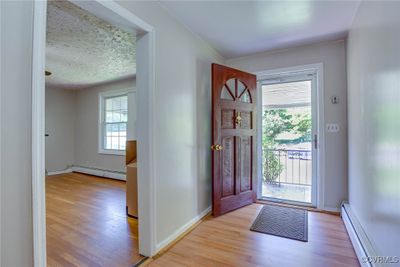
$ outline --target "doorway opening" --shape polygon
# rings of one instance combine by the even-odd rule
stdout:
[[[144,258],[139,254],[137,202],[137,189],[136,116],[135,90],[136,76],[136,30],[114,24],[95,15],[69,1],[49,1],[47,5],[45,102],[45,143],[46,155],[45,159],[46,177],[46,237],[47,261],[49,266],[67,265],[72,261],[78,265],[117,265],[126,266],[135,264]],[[113,234],[108,233],[112,224]],[[107,253],[118,250],[118,254]]]
[[[259,150],[261,150],[260,169],[259,197],[266,200],[318,207],[322,197],[319,191],[320,182],[318,178],[320,169],[320,155],[319,151],[320,123],[318,87],[318,74],[316,70],[304,71],[280,72],[259,78],[261,99],[260,118],[261,137]]]
[[[130,11],[112,1],[68,1],[80,7],[80,8],[117,27],[136,33],[136,93],[137,105],[136,108],[142,115],[138,117],[134,126],[136,127],[137,161],[144,163],[137,168],[137,187],[139,192],[144,192],[138,196],[138,217],[140,218],[138,228],[139,254],[144,256],[153,256],[156,250],[155,233],[154,174],[152,169],[154,150],[152,145],[153,143],[154,94],[154,28],[133,14]],[[33,53],[32,61],[32,167],[33,167],[33,175],[32,175],[32,198],[33,198],[34,266],[46,266],[46,202],[45,199],[45,77],[47,1],[34,1],[34,35],[33,36]],[[118,144],[123,143],[120,126],[118,131],[105,131],[105,142],[109,134],[112,137],[118,132]],[[123,113],[126,111],[122,109],[118,109],[121,112],[115,112],[117,109],[112,108],[112,113]],[[111,140],[111,147],[114,150],[121,148],[112,145],[114,140]],[[96,121],[92,129],[97,128],[99,121]],[[101,173],[103,170],[94,170]],[[99,110],[93,112],[98,113]],[[97,148],[97,144],[94,145]],[[93,206],[96,209],[96,205]]]

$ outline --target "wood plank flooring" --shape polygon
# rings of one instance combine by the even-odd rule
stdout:
[[[303,242],[255,232],[248,230],[262,207],[260,204],[253,204],[217,218],[211,218],[207,219],[170,249],[149,264],[151,266],[243,266],[311,267],[342,267],[359,266],[359,264],[343,223],[339,216],[314,212],[309,212],[309,242]]]
[[[47,256],[48,266],[65,266],[94,267],[98,266],[123,267],[131,266],[143,258],[138,252],[138,227],[137,220],[127,217],[125,211],[125,182],[76,173],[60,174],[46,177],[46,204],[47,234]]]

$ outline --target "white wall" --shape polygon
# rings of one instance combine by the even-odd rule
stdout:
[[[33,6],[32,2],[12,1],[0,1],[1,9],[1,92],[0,96],[1,118],[1,137],[0,141],[1,147],[1,173],[0,177],[1,197],[0,203],[1,215],[1,260],[0,265],[6,267],[20,267],[33,265],[33,258],[32,207],[31,136],[31,96],[32,34]]]
[[[135,87],[135,79],[133,78],[77,90],[62,89],[56,88],[46,88],[46,131],[49,135],[46,139],[46,169],[50,172],[65,170],[72,165],[114,171],[125,172],[125,156],[121,155],[98,154],[99,93],[103,92],[107,92],[124,89],[131,89]],[[134,94],[130,93],[129,96],[128,136],[132,139],[135,135],[134,121],[135,109]]]
[[[245,71],[254,72],[297,66],[322,62],[324,66],[324,101],[325,123],[338,123],[340,127],[340,133],[325,133],[325,158],[326,162],[325,177],[325,192],[324,208],[330,210],[338,210],[342,201],[347,199],[347,113],[346,109],[347,105],[346,76],[346,65],[345,42],[342,40],[330,42],[310,45],[256,54],[244,57],[227,60],[226,63],[231,66]],[[331,105],[330,98],[333,95],[338,96],[340,102],[336,105]]]
[[[384,256],[400,256],[400,126],[400,55],[399,51],[400,43],[400,2],[379,1],[362,1],[349,34],[347,51],[348,57],[348,103],[349,139],[349,199],[351,208],[362,226],[377,255]],[[400,266],[400,263],[389,265]]]
[[[211,144],[211,99],[210,76],[212,62],[221,62],[222,58],[203,41],[175,20],[156,2],[133,2],[121,1],[120,4],[131,10],[137,15],[154,27],[156,36],[155,59],[156,110],[155,149],[155,157],[156,166],[152,166],[155,172],[156,178],[155,184],[156,188],[156,239],[159,247],[167,242],[173,233],[198,216],[211,205],[211,154],[209,148]]]
[[[156,101],[157,105],[156,116],[156,166],[152,166],[156,172],[156,204],[157,226],[156,238],[159,243],[167,239],[177,230],[209,207],[211,203],[211,159],[209,147],[211,142],[210,111],[211,96],[210,87],[210,62],[221,62],[222,58],[203,41],[169,16],[165,10],[156,2],[120,2],[126,7],[155,27],[156,35]],[[33,6],[31,2],[2,2],[1,25],[2,35],[1,86],[1,177],[1,244],[2,266],[20,267],[32,266],[33,258],[32,238],[31,151],[31,74]],[[12,112],[12,116],[5,116],[5,112]]]
[[[96,168],[115,171],[125,172],[125,155],[114,155],[98,154],[98,134],[99,112],[99,93],[109,91],[133,88],[135,87],[135,78],[121,81],[85,89],[78,90],[76,94],[76,109],[75,132],[75,148],[74,165],[77,165],[92,168]],[[132,118],[128,118],[128,123],[130,124]],[[129,109],[136,108],[129,105]]]
[[[46,132],[49,136],[45,137],[46,159],[45,164],[47,171],[51,172],[64,170],[74,164],[75,138],[75,120],[77,113],[76,114],[75,100],[76,92],[72,90],[50,88],[46,88],[45,126]]]

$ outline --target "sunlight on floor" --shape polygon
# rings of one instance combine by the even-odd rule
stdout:
[[[306,202],[311,203],[311,186],[300,185],[271,183],[265,183],[264,181],[262,188],[262,196],[265,197],[275,198],[285,200],[290,200],[295,201]]]

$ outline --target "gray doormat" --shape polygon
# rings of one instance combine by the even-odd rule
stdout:
[[[307,242],[308,240],[308,215],[307,210],[298,209],[280,206],[272,205],[264,205],[264,206],[250,228],[249,230],[263,233],[297,240]]]

